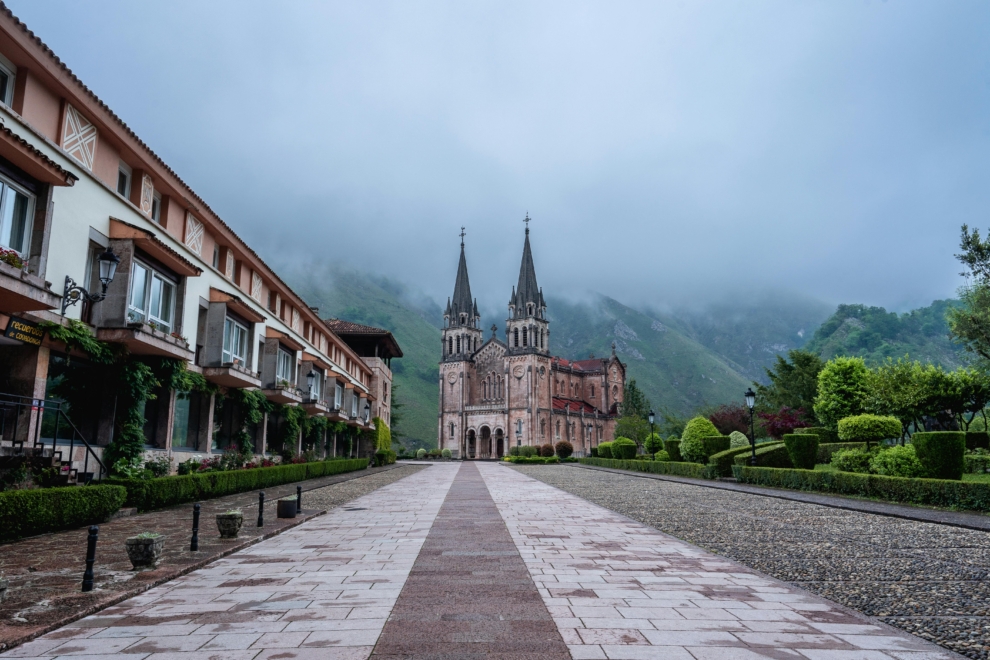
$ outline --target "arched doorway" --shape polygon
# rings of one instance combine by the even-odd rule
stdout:
[[[474,459],[476,456],[476,435],[474,430],[468,430],[467,447],[467,458]]]
[[[487,426],[482,426],[480,432],[479,453],[481,458],[490,458],[491,454],[491,429]]]
[[[495,435],[495,447],[496,455],[500,460],[504,455],[505,450],[504,439],[503,429],[497,429]]]

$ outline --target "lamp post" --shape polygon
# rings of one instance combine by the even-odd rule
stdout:
[[[91,293],[86,289],[78,285],[70,276],[66,276],[62,298],[61,315],[64,316],[67,308],[83,300],[90,302],[98,302],[105,299],[108,286],[113,280],[120,261],[119,257],[113,253],[109,245],[104,252],[98,256],[99,276],[102,289],[101,293],[95,294]]]
[[[593,425],[589,422],[586,426],[587,431],[588,443],[587,449],[585,453],[586,456],[590,456],[590,451],[592,444],[593,438],[592,433],[593,429]]]
[[[756,465],[755,435],[754,424],[755,393],[749,388],[748,388],[744,395],[746,404],[750,413],[750,431],[751,457],[750,462],[752,466]]]
[[[517,420],[517,427],[515,432],[517,440],[517,446],[521,446],[522,428],[522,419]]]
[[[654,434],[654,428],[655,414],[651,409],[648,414],[648,419],[650,426],[650,438],[652,441],[652,437]]]
[[[313,400],[313,393],[315,384],[319,376],[319,374],[315,369],[311,368],[311,371],[306,375],[307,380],[309,395],[310,400]]]

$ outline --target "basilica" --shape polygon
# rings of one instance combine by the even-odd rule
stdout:
[[[530,243],[528,217],[518,282],[510,296],[504,341],[497,336],[497,326],[492,325],[490,338],[485,339],[477,304],[471,293],[463,236],[453,295],[446,304],[442,334],[442,357],[439,368],[440,388],[439,399],[438,448],[450,450],[455,458],[484,459],[505,456],[510,446],[555,444],[564,439],[572,444],[576,456],[588,456],[592,446],[612,440],[624,393],[625,365],[616,357],[614,347],[610,357],[571,361],[549,354],[550,331],[543,294],[537,282]]]

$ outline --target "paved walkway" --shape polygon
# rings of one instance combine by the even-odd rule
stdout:
[[[659,532],[500,465],[439,463],[272,538],[9,652],[2,657],[118,657],[133,660],[266,660],[390,657],[456,657],[605,658],[875,660],[932,660],[956,657],[926,643]]]

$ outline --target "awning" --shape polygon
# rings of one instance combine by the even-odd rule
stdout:
[[[259,313],[247,303],[239,297],[231,293],[212,287],[210,289],[210,302],[219,302],[224,303],[235,313],[251,323],[262,323],[267,319]]]
[[[79,179],[75,175],[64,169],[51,159],[8,128],[0,125],[0,154],[33,178],[48,184],[56,186],[72,186]]]
[[[190,277],[196,277],[202,274],[202,270],[158,238],[150,231],[115,218],[110,217],[110,238],[116,240],[132,240],[135,246],[179,275]]]
[[[304,345],[286,333],[283,332],[270,327],[266,327],[266,338],[275,338],[288,347],[294,350],[299,351],[304,349]]]

